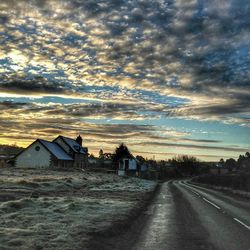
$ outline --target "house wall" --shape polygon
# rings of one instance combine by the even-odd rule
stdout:
[[[118,170],[118,176],[125,176],[125,170]]]
[[[29,147],[16,157],[15,166],[18,167],[24,168],[43,167],[49,167],[50,165],[51,154],[46,150],[42,144],[37,141],[32,145]],[[37,146],[41,147],[39,151],[35,150]]]
[[[53,155],[51,162],[51,166],[56,167],[72,168],[74,166],[74,162],[72,161],[59,160],[55,157]]]
[[[88,165],[88,159],[87,155],[83,154],[81,154],[75,153],[74,158],[74,167],[81,168],[86,168]]]
[[[132,159],[129,159],[129,170],[137,170],[137,164],[136,160]]]

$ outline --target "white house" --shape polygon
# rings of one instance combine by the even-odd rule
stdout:
[[[39,139],[35,141],[15,157],[15,166],[18,167],[25,168],[48,167],[76,167],[83,168],[87,166],[88,162],[88,150],[86,147],[82,147],[82,139],[79,135],[76,140],[62,136],[58,136],[54,141],[50,142],[45,140]]]
[[[128,174],[129,175],[136,175],[137,169],[137,164],[138,164],[136,159],[132,156],[126,156],[119,159],[118,174],[120,176],[124,176]]]

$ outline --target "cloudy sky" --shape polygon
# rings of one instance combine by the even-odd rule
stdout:
[[[89,147],[90,153],[97,153],[101,147],[106,152],[112,152],[119,143],[125,142],[135,155],[140,154],[149,158],[166,159],[178,154],[194,155],[203,160],[218,160],[222,157],[236,157],[250,149],[250,0],[73,0],[0,0],[0,143],[26,146],[37,138],[52,139],[60,134],[75,137],[80,133],[83,137],[85,146]]]

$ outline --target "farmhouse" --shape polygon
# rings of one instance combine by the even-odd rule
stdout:
[[[23,168],[46,167],[74,167],[83,168],[87,166],[88,162],[88,150],[86,147],[82,147],[82,139],[80,135],[75,140],[64,136],[59,136],[51,142],[46,140],[38,139],[35,141],[24,150],[20,153],[16,155],[15,160],[15,166]]]

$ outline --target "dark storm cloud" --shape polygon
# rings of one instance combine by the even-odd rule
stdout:
[[[16,109],[20,109],[24,107],[24,106],[28,104],[26,103],[20,103],[20,102],[18,103],[10,101],[2,101],[4,102],[0,102],[0,105],[1,111],[13,109],[15,110]]]
[[[157,152],[152,151],[148,152],[150,151],[139,151],[133,150],[134,155],[135,154],[140,154],[138,155],[145,154],[157,154],[166,156],[168,155],[173,156],[173,153],[168,153],[164,152],[160,153],[156,151]],[[198,159],[201,158],[211,158],[218,159],[218,155],[210,154],[205,155],[199,154],[194,154],[196,155],[188,154],[191,156],[197,157]],[[221,158],[228,158],[228,156],[220,155]]]
[[[133,120],[149,118],[155,118],[156,114],[161,110],[160,107],[152,105],[151,106],[147,106],[143,104],[131,104],[97,103],[93,103],[85,104],[87,103],[77,104],[58,104],[52,103],[48,104],[31,102],[27,103],[8,101],[1,101],[0,106],[3,113],[9,111],[15,113],[25,111],[25,113],[31,115],[39,112],[44,118],[48,117],[69,118],[78,120],[84,118],[92,118],[94,119],[109,118],[124,120]]]
[[[179,144],[174,143],[158,142],[148,142],[147,145],[154,146],[164,147],[181,148],[201,149],[212,150],[233,151],[238,152],[245,152],[249,150],[248,148],[231,147],[215,146],[199,145],[187,144],[183,144],[179,143]],[[144,143],[139,143],[142,145],[144,145]]]
[[[48,137],[52,137],[59,134],[71,133],[73,134],[77,133],[81,133],[86,139],[93,141],[101,141],[109,143],[115,143],[120,140],[128,140],[132,138],[139,138],[142,136],[146,137],[150,137],[150,134],[154,132],[156,128],[153,126],[144,125],[118,124],[97,124],[82,122],[71,117],[65,117],[60,119],[60,122],[58,122],[58,118],[42,118],[42,114],[29,120],[31,121],[25,125],[23,123],[23,118],[17,118],[15,114],[10,112],[9,115],[9,119],[1,122],[0,127],[0,132],[2,137],[6,138],[22,140],[34,139],[39,136]],[[112,142],[114,139],[116,142]]]
[[[9,19],[7,15],[0,15],[0,24],[4,24],[8,22]]]
[[[136,104],[132,104],[110,103],[90,103],[88,104],[82,104],[58,105],[54,109],[50,109],[45,113],[48,115],[61,115],[65,116],[69,115],[73,117],[89,117],[98,118],[98,116],[109,118],[120,119],[141,119],[148,118],[152,117],[153,118],[161,111],[163,107],[155,106],[157,105]]]
[[[239,102],[233,103],[230,105],[213,105],[209,107],[199,108],[198,108],[194,110],[194,114],[200,114],[198,113],[205,115],[211,115],[215,114],[222,115],[226,115],[235,113],[248,112],[249,110],[248,106],[245,104],[249,105],[249,100],[247,103],[245,102]]]
[[[195,139],[181,138],[182,141],[199,142],[204,143],[218,143],[222,141],[216,140],[202,139]]]
[[[28,94],[26,95],[32,94],[36,94],[40,93],[45,94],[63,94],[67,92],[71,92],[66,84],[62,84],[64,83],[50,81],[44,78],[40,77],[36,77],[36,78],[30,80],[18,79],[12,80],[4,79],[2,78],[0,82],[0,91],[3,92],[21,94]]]
[[[246,125],[249,124],[249,120],[248,116],[249,114],[250,100],[250,96],[248,88],[240,89],[235,88],[231,89],[232,88],[225,88],[223,91],[217,87],[216,90],[212,90],[210,94],[212,101],[215,96],[220,99],[213,102],[202,103],[199,105],[184,105],[179,108],[174,108],[169,112],[173,113],[170,115],[181,117],[192,117],[207,120],[211,119],[216,120],[222,120],[229,123],[238,123]],[[222,93],[218,93],[217,91],[222,91]]]

